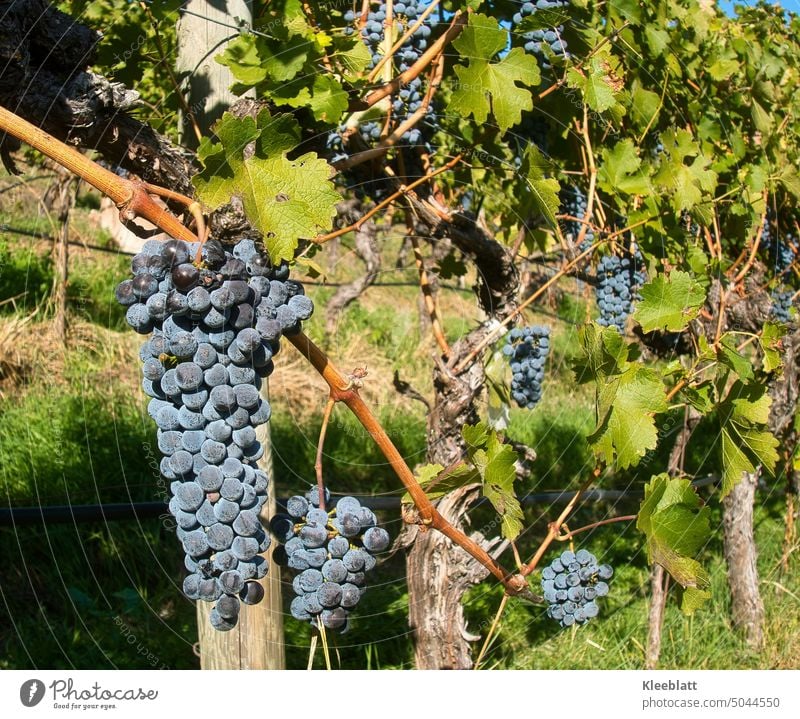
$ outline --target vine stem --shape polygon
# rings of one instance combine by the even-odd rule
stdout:
[[[549,523],[548,532],[530,562],[522,567],[521,574],[526,577],[535,569],[547,549],[553,541],[557,540],[562,526],[582,495],[595,480],[601,471],[596,468],[590,478],[585,481],[561,513],[555,522]],[[485,655],[496,632],[508,601],[507,593],[501,600],[489,631],[473,668],[478,669]],[[573,534],[582,530],[580,529],[569,534]]]
[[[368,82],[373,82],[384,66],[420,26],[439,4],[441,0],[433,0],[425,10],[412,25],[409,26],[405,32],[381,59],[375,67],[373,68],[368,77]]]
[[[439,531],[465,550],[501,582],[510,595],[525,594],[528,590],[524,576],[510,574],[478,544],[450,524],[435,508],[386,432],[358,393],[357,387],[336,368],[322,350],[315,345],[303,332],[287,337],[289,342],[308,360],[330,388],[333,399],[344,403],[356,417],[377,445],[407,490],[418,510],[422,521],[422,528],[429,527]]]
[[[160,228],[172,237],[189,242],[195,242],[199,239],[170,212],[156,203],[147,192],[145,183],[125,179],[102,167],[75,149],[58,140],[46,132],[8,110],[0,105],[0,130],[15,137],[41,152],[109,197],[117,205],[124,220],[130,221],[136,217],[141,216]]]
[[[632,521],[637,519],[638,515],[634,514],[609,518],[595,522],[571,531],[568,530],[566,534],[559,534],[554,540],[561,542],[570,540],[576,535],[582,532],[587,531],[602,526],[618,522],[627,521]],[[566,523],[562,525],[566,527]]]
[[[433,95],[440,85],[444,69],[444,55],[440,54],[434,62],[434,66],[426,94],[420,106],[388,135],[384,137],[373,147],[338,161],[332,164],[337,171],[341,172],[383,155],[424,118],[431,102]]]
[[[447,31],[430,46],[411,67],[384,85],[368,94],[361,105],[355,109],[363,110],[373,106],[386,97],[393,94],[402,87],[407,85],[421,73],[435,58],[441,52],[443,48],[460,34],[467,23],[467,15],[460,11],[456,11],[450,26]]]
[[[426,269],[418,238],[415,234],[410,235],[415,261],[418,271],[421,291],[426,310],[430,319],[433,335],[445,359],[449,358],[451,350],[445,337],[437,305]],[[412,233],[414,228],[410,228]]]
[[[437,175],[452,169],[462,159],[462,155],[459,154],[443,166],[433,172],[421,177],[407,185],[402,185],[401,188],[362,216],[360,219],[348,226],[324,235],[319,236],[312,241],[317,244],[322,244],[354,230],[358,230],[366,221],[404,194],[409,191],[426,182]]]
[[[336,400],[331,396],[328,400],[324,412],[318,442],[315,464],[315,470],[318,488],[320,509],[326,511],[324,495],[323,466],[322,462],[324,445],[327,429]]]
[[[547,534],[531,560],[523,567],[521,572],[523,576],[528,576],[535,570],[540,560],[551,544],[559,535],[561,526],[574,509],[579,500],[592,483],[596,480],[600,473],[600,469],[596,468],[593,472],[591,477],[584,482],[555,521],[549,524]]]
[[[465,370],[486,347],[494,342],[502,336],[501,332],[519,315],[531,304],[539,298],[545,291],[562,277],[566,275],[582,260],[607,240],[599,240],[567,263],[545,283],[544,283],[490,332],[484,338],[453,370],[454,374],[459,374]]]

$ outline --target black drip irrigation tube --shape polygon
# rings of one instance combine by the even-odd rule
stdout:
[[[72,524],[94,522],[144,520],[170,516],[167,503],[159,501],[84,505],[58,505],[0,508],[0,527],[17,527],[44,524]],[[581,501],[589,502],[618,501],[628,499],[642,499],[644,490],[591,489],[585,492]],[[576,491],[552,491],[525,495],[519,500],[524,507],[540,504],[567,504],[575,495]],[[379,497],[355,495],[361,504],[375,510],[399,510],[401,503],[400,497]],[[715,477],[708,477],[691,482],[695,488],[715,484],[719,479]],[[278,505],[284,508],[288,497],[278,498]],[[487,499],[477,501],[476,506],[486,503]]]

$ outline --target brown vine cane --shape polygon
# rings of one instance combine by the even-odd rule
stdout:
[[[301,332],[288,339],[312,365],[330,387],[332,399],[342,401],[353,413],[374,440],[411,496],[421,516],[423,525],[438,530],[466,551],[500,581],[509,595],[532,596],[524,576],[508,572],[480,546],[448,522],[440,515],[424,492],[399,452],[353,386],[322,351]],[[119,177],[45,132],[0,106],[0,129],[37,149],[111,198],[131,220],[136,215],[144,217],[171,236],[191,242],[199,239],[173,215],[156,204],[145,190],[145,185]]]

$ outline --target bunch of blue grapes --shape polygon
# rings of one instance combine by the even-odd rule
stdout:
[[[791,310],[793,305],[792,298],[795,293],[793,289],[787,289],[776,289],[772,291],[771,296],[772,303],[770,310],[771,317],[784,324],[791,324],[792,320]]]
[[[393,55],[398,74],[412,67],[427,48],[432,31],[431,20],[429,15]],[[416,77],[400,89],[391,102],[394,124],[400,124],[419,109],[422,105],[425,93],[421,77]],[[381,3],[376,9],[370,9],[365,25],[361,30],[361,37],[370,50],[372,57],[371,67],[375,67],[383,57],[384,23],[386,19],[386,10],[385,3]],[[399,24],[398,32],[402,34],[413,24],[426,8],[417,0],[404,0],[394,4],[392,16],[395,25]],[[404,134],[401,139],[408,146],[422,146],[426,145],[423,131],[426,123],[431,126],[435,126],[435,112],[430,104],[426,111],[426,118]],[[379,122],[367,122],[359,128],[363,138],[369,143],[379,140],[382,128]],[[346,22],[353,23],[358,16],[354,11],[348,10],[343,17]],[[344,29],[347,34],[354,34],[355,30],[351,25]]]
[[[615,255],[603,256],[597,266],[597,276],[596,297],[600,315],[597,323],[603,326],[616,327],[620,332],[624,331],[627,318],[632,311],[634,302],[639,299],[638,290],[646,281],[643,258],[637,247],[633,253],[627,252],[622,257]]]
[[[270,404],[258,395],[262,379],[271,373],[281,335],[299,332],[301,321],[311,316],[314,307],[300,283],[288,279],[289,265],[274,266],[251,240],[241,240],[229,254],[218,241],[207,241],[197,259],[198,245],[172,239],[165,242],[148,241],[131,262],[133,277],[118,284],[115,297],[127,309],[126,322],[139,333],[150,337],[140,347],[144,392],[151,397],[147,411],[156,423],[161,475],[171,481],[170,509],[185,553],[185,565],[189,573],[182,586],[187,598],[215,602],[209,621],[218,630],[231,630],[238,621],[240,601],[252,605],[263,598],[263,588],[255,581],[264,577],[268,565],[261,555],[271,544],[258,516],[267,496],[268,476],[256,466],[264,451],[254,429],[270,419]]]
[[[536,56],[541,66],[546,69],[550,69],[552,57],[568,58],[567,43],[562,39],[563,25],[553,28],[535,30],[523,33],[524,49],[528,52]],[[514,28],[522,22],[524,18],[531,16],[539,10],[562,8],[569,5],[569,0],[530,0],[523,3],[518,11],[513,16],[512,20]]]
[[[577,553],[567,550],[543,569],[541,585],[544,597],[548,604],[547,615],[564,627],[583,624],[598,615],[599,611],[596,599],[607,595],[609,590],[608,581],[613,575],[613,570],[608,564],[598,565],[596,557],[585,549],[580,549]]]
[[[530,326],[521,328],[512,328],[502,351],[509,361],[512,373],[511,395],[519,407],[533,409],[541,399],[543,384],[545,363],[550,349],[549,328],[544,326]]]
[[[293,579],[294,598],[289,611],[295,619],[342,632],[347,631],[350,615],[365,591],[365,575],[376,566],[375,554],[387,549],[390,542],[388,532],[378,526],[375,514],[352,496],[339,498],[334,508],[327,511],[320,507],[319,492],[315,486],[303,496],[293,496],[286,502],[287,513],[276,515],[271,522],[271,531],[283,544],[282,551],[276,550],[274,558],[298,572]],[[330,496],[326,488],[323,506],[329,504]]]
[[[587,209],[587,196],[579,186],[564,187],[560,192],[561,212],[564,214],[583,219]],[[565,220],[563,224],[564,234],[567,240],[572,243],[576,241],[581,231],[583,224],[574,220]],[[584,237],[584,241],[593,242],[594,236],[593,232],[589,227]]]

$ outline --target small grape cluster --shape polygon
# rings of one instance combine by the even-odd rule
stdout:
[[[285,545],[274,552],[276,560],[299,572],[293,579],[294,598],[289,609],[293,617],[317,627],[319,622],[327,629],[334,629],[344,632],[348,628],[349,616],[365,591],[365,574],[376,566],[375,554],[387,549],[390,542],[388,532],[378,526],[374,513],[353,497],[346,496],[339,499],[334,509],[327,511],[320,507],[319,492],[315,486],[304,496],[293,496],[286,503],[287,514],[277,514],[271,521],[271,532]],[[325,505],[331,496],[325,489]]]
[[[426,49],[432,32],[430,16],[416,29],[397,51],[394,56],[397,63],[397,72],[401,73],[412,67]],[[392,101],[393,120],[399,125],[420,108],[424,98],[424,90],[421,77],[416,77],[402,87]],[[378,8],[370,10],[365,24],[361,31],[361,37],[370,50],[372,57],[371,67],[375,67],[383,56],[384,23],[386,19],[386,7],[384,2]],[[399,24],[398,33],[403,34],[412,25],[425,9],[422,2],[418,0],[403,0],[393,5],[392,21]],[[410,146],[426,145],[421,122],[402,135],[403,142]],[[382,127],[378,122],[367,122],[359,130],[367,143],[379,140]],[[435,123],[435,111],[429,103],[425,120],[433,126]],[[349,9],[344,15],[344,20],[352,24],[358,15]],[[353,34],[356,30],[350,25],[344,29],[346,34]]]
[[[792,320],[791,310],[793,305],[792,298],[795,293],[793,289],[774,289],[771,295],[772,304],[770,311],[772,318],[784,324],[791,324]]]
[[[216,603],[209,617],[214,628],[227,631],[237,624],[241,602],[258,603],[264,591],[254,580],[264,577],[268,566],[260,555],[271,544],[258,516],[267,496],[268,477],[256,464],[265,451],[256,438],[255,428],[269,420],[272,408],[259,394],[262,378],[271,374],[281,335],[299,332],[301,320],[309,318],[314,307],[300,283],[288,279],[288,265],[273,266],[252,240],[241,240],[229,254],[218,241],[209,241],[202,247],[175,239],[164,242],[148,241],[132,261],[133,278],[122,281],[116,289],[117,300],[127,308],[127,323],[140,334],[153,334],[140,347],[144,392],[151,397],[147,411],[156,423],[161,475],[172,482],[169,509],[175,519],[189,573],[182,586],[187,597]]]
[[[596,300],[601,314],[597,324],[616,327],[620,332],[624,331],[627,318],[632,311],[634,302],[640,299],[638,292],[639,287],[646,282],[643,258],[637,247],[633,253],[627,253],[621,257],[616,255],[607,255],[601,258],[597,268]]]
[[[544,597],[548,604],[547,615],[564,627],[584,623],[598,615],[599,608],[595,600],[608,594],[609,588],[607,582],[613,575],[613,570],[608,564],[598,565],[596,557],[585,549],[580,549],[577,553],[567,550],[543,569],[541,585]]]
[[[787,235],[785,239],[779,239],[774,243],[770,245],[773,266],[777,274],[781,276],[788,274],[795,259],[795,252],[794,247],[796,242],[792,236]]]
[[[503,348],[503,353],[509,360],[512,373],[511,393],[516,403],[522,408],[533,409],[541,399],[545,362],[550,349],[549,328],[544,326],[529,326],[521,328],[514,328],[509,332],[507,341]]]
[[[568,58],[567,44],[561,37],[564,30],[563,25],[555,28],[535,30],[523,33],[524,49],[528,52],[536,56],[541,66],[545,69],[549,69],[551,60],[555,57]],[[512,20],[513,26],[519,25],[523,19],[534,14],[539,10],[560,8],[569,5],[569,0],[537,0],[533,2],[529,0],[522,3],[518,12],[514,14]]]
[[[586,195],[579,186],[564,187],[560,192],[561,213],[574,217],[583,219],[587,209],[588,203]],[[571,243],[576,241],[581,231],[583,224],[574,220],[566,220],[563,226],[566,239]],[[591,244],[594,238],[594,234],[591,229],[588,229],[583,239]]]

